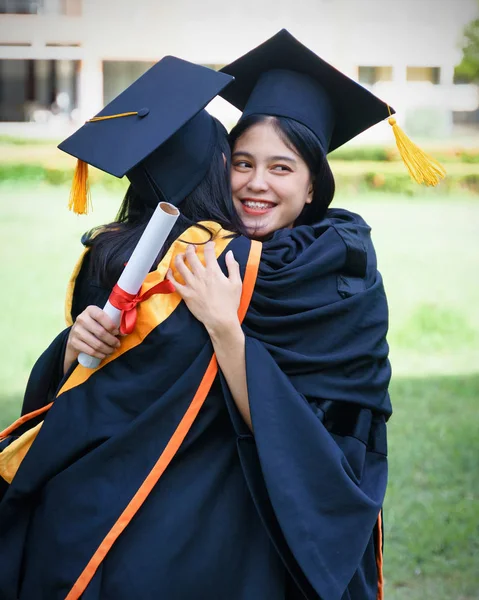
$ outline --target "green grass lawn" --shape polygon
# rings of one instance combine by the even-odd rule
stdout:
[[[386,598],[393,600],[479,600],[479,485],[478,481],[479,453],[478,417],[479,387],[479,204],[475,198],[441,196],[437,201],[430,194],[413,198],[375,194],[370,198],[337,197],[334,204],[361,213],[372,226],[380,270],[384,277],[391,311],[390,342],[394,375],[391,392],[395,412],[389,424],[390,481],[385,511],[386,540],[385,553]],[[0,326],[3,335],[0,376],[0,427],[17,417],[29,370],[37,357],[63,326],[63,298],[67,280],[81,249],[80,234],[92,226],[112,219],[120,199],[93,188],[94,213],[85,218],[67,212],[68,189],[60,187],[28,187],[0,185],[2,258],[0,285],[3,294]]]

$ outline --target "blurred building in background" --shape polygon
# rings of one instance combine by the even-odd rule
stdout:
[[[409,132],[424,138],[441,138],[478,128],[478,87],[471,84],[462,84],[454,82],[454,68],[461,60],[461,42],[464,25],[477,16],[477,0],[243,0],[234,3],[212,0],[0,0],[0,132],[59,136],[77,127],[163,56],[169,54],[216,68],[228,63],[284,27],[321,56],[380,96],[398,110],[398,117]],[[229,126],[239,113],[220,100],[214,100],[211,110]],[[380,135],[385,130],[375,128],[360,137],[363,141]]]

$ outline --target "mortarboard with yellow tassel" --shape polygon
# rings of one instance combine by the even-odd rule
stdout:
[[[221,72],[232,76],[236,79],[220,95],[244,113],[239,121],[252,115],[261,114],[291,118],[305,125],[317,136],[325,153],[331,152],[372,126],[387,118],[392,127],[398,150],[411,176],[417,183],[433,186],[446,176],[445,170],[440,163],[427,154],[411,141],[397,123],[392,108],[368,90],[325,61],[301,43],[284,28],[271,38],[223,68]]]
[[[155,208],[159,201],[165,200],[175,205],[195,188],[206,172],[211,162],[204,158],[212,156],[220,125],[202,109],[234,79],[230,76],[172,56],[166,56],[157,63],[102,109],[99,114],[88,121],[58,146],[63,151],[78,159],[73,179],[68,207],[78,214],[86,214],[91,206],[88,176],[89,164],[120,179],[126,175],[145,202]],[[171,156],[176,157],[176,163],[172,164]]]

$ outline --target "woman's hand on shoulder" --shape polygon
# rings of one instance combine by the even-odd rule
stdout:
[[[81,313],[78,316],[70,331],[66,347],[64,366],[65,374],[78,355],[82,352],[102,360],[114,352],[119,347],[120,343],[116,336],[120,334],[117,327],[104,311],[95,305],[90,305]]]
[[[198,320],[204,324],[210,335],[220,334],[224,330],[239,323],[238,314],[242,289],[242,282],[238,263],[235,259],[232,250],[226,253],[225,260],[229,276],[224,275],[217,261],[214,242],[208,242],[204,247],[205,265],[198,259],[195,245],[189,245],[185,253],[177,255],[175,259],[175,266],[185,283],[181,285],[174,277],[170,268],[166,278],[172,283],[185,302],[191,312]]]

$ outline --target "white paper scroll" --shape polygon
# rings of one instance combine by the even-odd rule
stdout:
[[[162,202],[158,205],[133,252],[118,281],[117,285],[126,292],[132,294],[138,293],[155,259],[158,255],[173,227],[180,213],[176,207],[166,202]],[[81,352],[78,357],[78,361],[82,366],[93,369],[99,366],[101,360]],[[118,327],[120,325],[121,311],[113,307],[108,300],[103,309]]]

